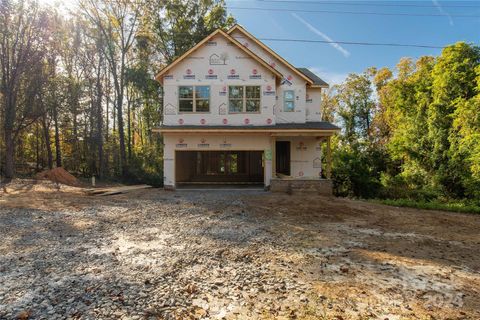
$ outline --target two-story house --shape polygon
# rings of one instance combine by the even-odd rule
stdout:
[[[290,188],[308,188],[323,193],[331,193],[330,174],[331,170],[330,137],[340,129],[334,125],[321,120],[321,90],[329,87],[326,83],[306,68],[296,68],[240,26],[236,25],[227,31],[216,30],[172,63],[161,70],[156,78],[164,87],[164,120],[160,127],[153,130],[162,134],[164,141],[164,187],[172,189],[183,185],[202,184],[258,184],[274,191],[286,190]]]

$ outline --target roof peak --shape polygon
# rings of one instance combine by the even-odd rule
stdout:
[[[156,80],[159,81],[165,73],[176,65],[206,42],[213,37],[219,34],[223,36],[228,40],[234,44],[240,49],[249,55],[273,73],[280,78],[284,76],[277,70],[271,66],[265,61],[250,50],[246,48],[237,40],[231,36],[226,32],[220,28],[218,28],[180,56],[176,58],[173,62],[161,69],[161,70],[155,77]]]
[[[262,42],[240,25],[236,24],[226,32],[230,35],[233,31],[238,30],[240,30],[245,36],[249,38],[263,49],[272,55],[290,69],[303,79],[307,81],[308,84],[312,85],[313,81],[308,77],[301,72],[294,66],[282,57],[269,47]]]

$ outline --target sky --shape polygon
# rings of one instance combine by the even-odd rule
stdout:
[[[330,1],[308,0],[304,1],[274,0],[226,0],[228,12],[234,16],[241,25],[258,38],[304,39],[309,40],[360,42],[414,44],[443,47],[458,41],[463,41],[480,45],[480,1],[348,1],[344,0]],[[262,41],[295,66],[309,68],[330,84],[341,83],[349,73],[359,73],[372,66],[393,68],[402,57],[417,58],[424,55],[440,55],[441,48],[428,48],[369,46],[329,43],[280,42],[266,40]],[[344,12],[392,13],[403,15],[380,15],[352,14]],[[246,8],[264,8],[268,10],[236,9],[241,7]],[[342,11],[343,13],[312,12],[314,11]],[[440,16],[411,16],[424,14]],[[459,17],[460,15],[475,16],[479,17]],[[280,9],[286,11],[273,11]]]

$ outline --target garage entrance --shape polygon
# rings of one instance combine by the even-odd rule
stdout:
[[[232,151],[176,151],[176,156],[175,171],[177,184],[264,184],[263,151]]]

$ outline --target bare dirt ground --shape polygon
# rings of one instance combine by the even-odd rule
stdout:
[[[208,319],[480,319],[480,216],[392,207],[344,199],[296,195],[274,194],[261,191],[189,191],[167,192],[157,189],[138,190],[127,194],[102,197],[84,195],[82,189],[62,186],[58,190],[54,184],[17,181],[0,191],[0,319]]]

